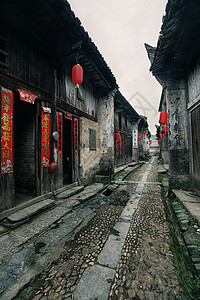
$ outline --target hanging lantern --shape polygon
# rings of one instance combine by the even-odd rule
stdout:
[[[148,145],[148,141],[147,139],[147,143]]]
[[[52,162],[50,166],[49,173],[50,171],[50,174],[54,173],[57,169],[58,168],[58,164],[54,162]]]
[[[163,139],[163,134],[161,133],[160,135],[160,139]]]
[[[75,85],[76,88],[79,88],[79,86],[83,81],[83,68],[78,64],[74,66],[73,65],[72,72],[72,81]]]
[[[169,126],[165,125],[163,131],[166,135],[168,132],[168,127]]]
[[[160,145],[160,140],[158,140],[158,145]]]
[[[143,131],[143,135],[147,134],[145,133],[147,132]]]
[[[138,141],[142,140],[141,139],[141,136],[138,136]]]
[[[168,117],[168,113],[166,111],[162,111],[160,114],[160,119],[159,121],[162,125],[166,124]]]
[[[152,143],[149,143],[149,147],[151,144]]]

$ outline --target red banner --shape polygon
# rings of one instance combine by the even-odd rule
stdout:
[[[43,167],[48,167],[49,165],[49,143],[50,125],[50,114],[44,114],[44,113],[42,109],[42,151],[41,162]]]
[[[120,132],[119,130],[116,134],[116,149],[118,145],[118,139],[120,142],[120,150],[121,148],[121,137]]]
[[[2,87],[1,108],[1,172],[2,174],[7,173],[9,173],[13,171],[13,120],[13,92],[10,90]]]
[[[19,89],[18,90],[18,91],[20,95],[20,99],[29,103],[34,104],[36,96],[32,94]]]
[[[78,156],[78,120],[76,117],[74,120],[74,142],[75,156]]]
[[[58,130],[57,128],[59,134],[58,143],[58,158],[62,158],[63,146],[63,114],[60,112],[58,112],[57,121],[57,126]]]

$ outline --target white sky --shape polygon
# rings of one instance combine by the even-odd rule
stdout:
[[[146,43],[152,46],[156,46],[162,22],[162,17],[165,13],[165,7],[168,0],[68,0],[74,13],[81,21],[84,28],[88,33],[111,69],[116,79],[122,94],[132,105],[138,113],[148,117],[149,128],[152,134],[155,134],[155,124],[158,124],[159,115],[157,111],[160,99],[161,91],[161,87],[149,71],[150,63],[144,45]]]

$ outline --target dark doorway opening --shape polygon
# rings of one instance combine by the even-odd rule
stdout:
[[[73,164],[72,149],[72,121],[68,119],[64,118],[63,121],[63,184],[66,185],[72,183],[72,168]]]
[[[15,168],[15,206],[23,202],[27,201],[36,196],[36,139],[36,121],[35,123],[36,115],[36,106],[21,100],[16,95],[15,102],[15,107],[14,140],[14,162]]]

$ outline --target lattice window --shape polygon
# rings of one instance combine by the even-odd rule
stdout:
[[[96,150],[96,130],[92,129],[89,129],[89,150]]]

